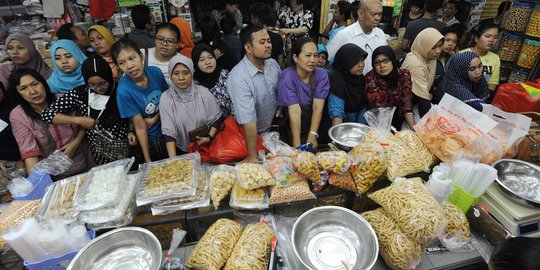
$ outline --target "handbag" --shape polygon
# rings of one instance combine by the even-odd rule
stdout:
[[[128,143],[127,139],[112,140],[97,130],[95,135],[94,142],[91,148],[92,154],[97,164],[103,164],[122,159],[130,157],[131,149]]]

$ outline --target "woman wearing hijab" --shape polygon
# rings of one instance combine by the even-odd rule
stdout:
[[[404,119],[412,130],[414,123],[414,117],[412,109],[412,85],[411,76],[408,70],[399,68],[399,64],[393,51],[390,46],[380,46],[374,50],[372,57],[373,69],[366,74],[366,94],[369,109],[388,107],[397,107],[392,122],[392,126],[399,130],[401,129]]]
[[[432,94],[430,92],[431,87],[435,79],[437,60],[441,52],[444,37],[436,28],[426,28],[420,32],[414,41],[411,48],[411,52],[408,53],[401,67],[409,70],[412,80],[412,89],[414,96],[414,103],[418,105],[419,116],[422,117],[428,112],[431,107]]]
[[[190,141],[189,132],[198,129],[206,129],[207,135],[203,136],[197,136],[196,141],[198,145],[206,145],[211,143],[223,121],[223,117],[219,106],[213,96],[206,87],[193,83],[193,75],[194,71],[193,62],[188,58],[181,56],[174,56],[169,63],[169,71],[173,86],[162,94],[160,102],[161,122],[161,127],[169,157],[173,157],[182,152],[187,152]]]
[[[195,46],[192,40],[192,36],[191,27],[188,21],[178,17],[175,17],[169,22],[177,26],[179,30],[181,35],[180,38],[180,44],[178,50],[179,53],[189,58],[192,58],[192,51]]]
[[[88,58],[73,41],[64,39],[65,40],[60,40],[53,45],[50,50],[53,57],[54,55],[54,68],[53,72],[47,81],[51,89],[52,93],[58,93],[63,94],[79,86],[84,85],[84,81],[81,69],[82,63]]]
[[[365,93],[365,82],[363,73],[364,61],[368,54],[357,45],[352,43],[344,45],[337,51],[333,66],[334,68],[330,74],[330,93],[328,101],[329,113],[332,120],[332,125],[336,125],[345,121],[350,122],[357,122],[365,124],[367,123],[363,115],[366,110],[367,101]]]
[[[9,88],[8,79],[13,70],[21,68],[29,68],[38,71],[47,80],[50,76],[52,71],[45,62],[36,48],[34,43],[30,37],[26,35],[18,33],[16,33],[9,36],[6,41],[4,49],[10,57],[12,64],[8,64],[0,65],[0,81],[6,89]]]
[[[217,101],[224,116],[229,116],[231,113],[232,104],[228,92],[226,83],[229,73],[227,70],[217,66],[217,61],[213,50],[208,44],[199,44],[193,49],[192,53],[194,64],[194,69],[195,71],[193,76],[196,83],[205,87],[210,91]]]
[[[482,104],[484,104],[489,96],[490,92],[487,82],[483,74],[483,66],[479,56],[475,53],[470,51],[465,51],[453,55],[449,60],[446,66],[446,73],[444,83],[444,88],[445,92],[453,96],[466,103],[477,110],[482,111]]]
[[[88,38],[90,45],[98,55],[100,55],[109,65],[113,73],[113,77],[117,82],[120,78],[120,74],[119,69],[113,59],[111,55],[111,50],[112,46],[115,42],[114,37],[107,27],[99,25],[94,25],[89,28],[87,32]]]
[[[85,84],[72,90],[61,97],[53,103],[43,112],[41,116],[44,121],[50,124],[69,124],[78,125],[82,128],[87,130],[87,135],[93,158],[98,165],[108,163],[120,159],[129,157],[129,145],[134,145],[136,141],[136,135],[131,131],[129,131],[129,120],[121,118],[118,109],[116,101],[116,83],[113,78],[112,72],[107,62],[97,54],[93,54],[82,64],[82,73],[84,78]],[[75,111],[75,115],[69,114]]]

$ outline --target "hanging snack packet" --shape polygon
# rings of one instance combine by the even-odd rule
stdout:
[[[329,176],[329,184],[344,190],[355,192],[356,192],[356,186],[350,171],[348,171],[341,175],[334,173],[330,173]]]
[[[368,191],[377,180],[384,172],[386,169],[386,160],[383,148],[379,144],[373,143],[366,143],[363,141],[349,152],[349,156],[353,163],[350,170],[356,186],[356,192],[359,194],[363,194]]]
[[[301,174],[296,171],[293,165],[293,159],[289,157],[278,156],[265,161],[265,165],[270,173],[273,177],[276,182],[276,186],[286,186],[297,182],[304,179]]]
[[[342,174],[346,172],[349,168],[350,162],[347,156],[347,153],[343,151],[329,151],[325,152],[321,152],[317,154],[317,160],[319,165],[325,170],[329,172],[337,173],[338,174]]]
[[[217,210],[220,204],[221,200],[227,196],[231,190],[236,180],[237,175],[235,167],[230,166],[226,165],[219,165],[208,169],[211,171],[210,178],[210,193],[212,202],[216,210]]]
[[[318,165],[317,160],[314,154],[310,152],[301,151],[294,160],[293,164],[299,172],[305,176],[314,183],[318,184],[321,183],[321,177]]]

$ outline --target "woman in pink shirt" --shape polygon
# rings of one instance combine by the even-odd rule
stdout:
[[[27,171],[30,174],[34,166],[39,160],[47,157],[57,149],[62,151],[74,161],[69,169],[61,175],[57,177],[58,179],[87,171],[95,164],[89,155],[87,145],[84,140],[85,134],[84,130],[79,131],[76,126],[68,125],[57,125],[53,124],[49,125],[41,120],[41,113],[55,100],[55,96],[52,94],[46,81],[41,74],[32,69],[17,69],[11,75],[9,79],[9,90],[18,105],[10,112],[10,121],[12,125],[13,133],[19,146],[19,150]]]

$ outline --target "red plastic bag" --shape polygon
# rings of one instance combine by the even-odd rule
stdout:
[[[105,20],[110,19],[116,10],[116,2],[113,0],[90,0],[89,4],[90,10],[90,15],[94,18],[100,19],[101,20]]]
[[[210,145],[203,145],[201,146],[196,143],[197,142],[193,142],[189,144],[188,149],[188,153],[190,153],[199,152],[201,159],[201,163],[203,163],[211,161],[209,146]]]
[[[521,112],[540,112],[540,98],[535,98],[524,88],[522,84],[518,83],[506,83],[498,87],[496,94],[491,104],[501,109],[506,112],[518,113]],[[532,82],[526,82],[525,84],[529,87],[537,88],[540,89],[540,78]]]

